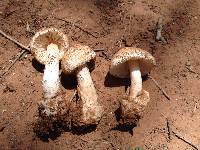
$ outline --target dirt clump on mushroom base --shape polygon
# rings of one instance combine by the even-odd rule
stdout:
[[[73,100],[70,102],[66,101],[60,97],[58,98],[54,98],[50,100],[46,101],[41,101],[38,105],[38,109],[39,111],[37,119],[34,124],[34,131],[37,135],[38,137],[46,139],[51,138],[52,134],[57,136],[63,132],[64,131],[70,131],[77,134],[81,134],[88,133],[95,130],[97,125],[95,123],[93,124],[85,124],[85,122],[82,122],[81,116],[83,115],[82,109],[83,107],[82,101],[78,100]],[[48,116],[46,115],[49,114]]]
[[[142,94],[135,98],[140,100],[129,101],[127,96],[123,98],[122,99],[120,104],[119,113],[121,113],[119,121],[119,124],[122,125],[124,124],[126,126],[136,126],[141,118],[143,117],[144,113],[146,107],[148,102],[149,102],[149,93],[144,90],[142,90]]]
[[[62,94],[61,96],[58,96],[51,99],[45,100],[45,101],[43,100],[38,103],[38,115],[37,119],[34,124],[34,132],[41,138],[46,137],[51,137],[51,134],[56,134],[60,133],[65,129],[71,129],[71,121],[72,117],[70,111],[70,109],[71,103],[62,98]]]

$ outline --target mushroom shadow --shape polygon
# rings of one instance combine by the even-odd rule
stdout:
[[[71,74],[69,75],[70,74],[65,74],[63,71],[61,74],[61,82],[62,86],[66,89],[73,89],[77,88],[77,84],[78,84],[77,82],[76,73]],[[90,71],[90,72],[94,70],[95,66],[95,62],[96,61],[92,60],[91,61],[87,63],[87,66]]]
[[[125,86],[129,86],[130,84],[130,79],[128,78],[118,78],[112,75],[108,72],[105,78],[104,85],[107,87],[112,87]]]
[[[44,142],[49,142],[49,139],[54,140],[55,140],[59,137],[60,137],[62,133],[67,132],[71,132],[72,134],[81,135],[87,134],[91,132],[96,130],[97,125],[79,126],[73,126],[69,120],[69,122],[65,122],[61,120],[48,120],[40,118],[34,125],[33,130],[37,137]]]
[[[90,72],[92,72],[95,68],[95,60],[89,60],[91,61],[86,63],[86,64]]]
[[[138,125],[134,124],[126,124],[118,123],[114,128],[111,129],[113,130],[117,130],[123,132],[129,132],[132,136],[133,134],[133,128],[134,128]],[[121,121],[121,110],[119,107],[115,112],[116,119],[119,123]]]
[[[64,123],[60,121],[55,121],[47,120],[40,118],[34,125],[33,130],[37,137],[44,142],[49,142],[49,139],[54,140],[55,140],[64,132],[69,132],[70,130],[71,129],[67,126],[62,124]]]
[[[142,82],[143,82],[149,79],[148,74],[147,74],[143,76],[142,77]]]
[[[44,65],[40,63],[34,58],[32,60],[32,65],[38,72],[43,73],[44,71],[45,65]]]
[[[66,74],[62,72],[61,75],[61,82],[62,86],[66,89],[75,89],[77,86],[77,82],[76,75],[72,74],[70,75],[66,75]]]
[[[90,133],[96,130],[97,126],[98,125],[88,125],[86,126],[72,126],[72,133],[78,135],[82,135]]]
[[[126,90],[129,85],[130,87],[131,81],[130,83],[130,78],[118,78],[112,75],[108,72],[105,78],[104,85],[107,87],[112,87],[125,86]],[[147,75],[142,76],[142,80],[143,82],[149,79],[148,77],[148,73]]]

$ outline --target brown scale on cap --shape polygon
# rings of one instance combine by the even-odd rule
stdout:
[[[91,61],[91,60],[95,59],[96,55],[95,53],[90,47],[81,45],[79,44],[78,44],[74,45],[75,46],[69,48],[67,52],[65,52],[65,53],[62,60],[62,68],[64,68],[63,71],[65,74],[70,74],[75,72],[78,68],[79,67],[80,67],[86,64],[86,63]]]

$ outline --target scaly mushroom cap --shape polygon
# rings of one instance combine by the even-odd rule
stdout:
[[[90,47],[78,44],[74,45],[74,46],[69,48],[68,51],[66,51],[62,59],[62,68],[65,73],[68,74],[75,72],[77,69],[77,68],[82,66],[88,62],[96,57],[96,55],[95,53]]]
[[[150,72],[151,70],[156,64],[155,58],[149,53],[148,52],[138,48],[132,47],[127,47],[120,49],[113,57],[111,61],[110,72],[113,75],[117,77],[123,78],[127,78],[130,77],[129,70],[129,66],[127,62],[137,60],[139,64],[140,70],[142,75],[144,75]]]
[[[63,56],[65,51],[69,46],[68,41],[68,39],[65,34],[55,28],[46,28],[48,29],[43,29],[37,32],[33,37],[30,43],[30,46],[31,52],[34,56],[40,63],[45,64],[45,63],[47,59],[47,46],[52,43],[57,45],[59,49],[59,53],[60,57],[58,58],[62,59]]]

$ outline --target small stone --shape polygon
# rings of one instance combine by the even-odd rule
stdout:
[[[4,109],[2,110],[2,114],[8,110]]]
[[[4,128],[5,130],[6,124],[6,123],[0,123],[0,132],[3,132]]]
[[[16,90],[13,85],[9,84],[7,84],[3,91],[4,93],[7,92],[16,92]]]

